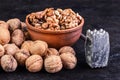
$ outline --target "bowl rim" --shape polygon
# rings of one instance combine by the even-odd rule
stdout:
[[[81,23],[76,27],[68,29],[62,30],[54,30],[56,31],[52,30],[45,30],[38,28],[33,27],[30,23],[29,25],[28,19],[29,13],[26,17],[25,23],[26,21],[27,28],[33,31],[41,33],[49,33],[47,34],[51,33],[54,34],[67,33],[73,32],[77,30],[82,29],[82,28],[84,24],[84,18],[81,16],[80,15],[81,19]]]

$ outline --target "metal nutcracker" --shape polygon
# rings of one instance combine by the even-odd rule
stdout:
[[[96,30],[90,31],[92,30],[87,30],[86,36],[82,34],[81,36],[85,41],[85,55],[87,64],[92,68],[97,68],[104,67],[108,65],[108,61],[110,49],[110,48],[109,33],[106,31],[102,29],[98,30],[94,29]]]

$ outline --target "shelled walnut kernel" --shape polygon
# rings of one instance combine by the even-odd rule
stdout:
[[[80,22],[81,24],[81,19],[82,19],[80,15],[77,13],[76,13],[71,9],[63,9],[65,10],[59,9],[59,8],[55,10],[54,8],[46,8],[46,9],[40,12],[32,13],[28,15],[29,23],[35,27],[38,28],[46,30],[63,30],[73,28],[79,26]]]

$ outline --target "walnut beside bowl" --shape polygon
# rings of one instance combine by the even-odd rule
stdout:
[[[28,20],[28,16],[27,15],[26,20],[27,28],[29,33],[32,40],[42,40],[47,42],[50,48],[51,47],[59,49],[60,47],[67,46],[72,46],[79,38],[81,34],[83,25],[84,25],[84,20],[82,16],[81,19],[82,17],[81,22],[77,27],[76,27],[69,29],[55,31],[53,30],[45,30],[36,28],[30,24]]]

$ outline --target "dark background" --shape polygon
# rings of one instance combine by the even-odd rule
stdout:
[[[102,28],[109,32],[110,36],[110,43],[111,47],[110,52],[109,63],[107,67],[98,69],[92,69],[87,65],[85,61],[84,43],[85,42],[80,39],[79,38],[78,42],[73,45],[73,47],[75,50],[77,54],[78,63],[75,69],[71,70],[61,69],[63,70],[59,72],[54,74],[50,74],[43,70],[37,73],[31,73],[26,70],[25,67],[19,67],[15,72],[9,73],[4,72],[0,67],[0,80],[120,80],[120,0],[0,0],[0,20],[4,20],[7,21],[8,19],[17,17],[18,18],[22,21],[24,21],[27,14],[38,11],[44,10],[44,9],[49,7],[60,8],[64,9],[67,8],[71,8],[76,12],[77,12],[82,16],[84,17],[85,21],[85,23],[83,28],[83,32],[85,35],[86,30],[89,29],[98,29]]]

